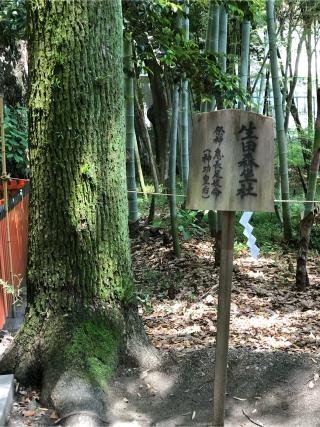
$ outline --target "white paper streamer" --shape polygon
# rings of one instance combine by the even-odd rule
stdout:
[[[257,259],[258,256],[260,251],[258,247],[256,246],[255,241],[256,243],[256,238],[252,235],[253,227],[249,222],[253,213],[254,212],[244,212],[241,217],[239,222],[244,228],[243,234],[244,234],[247,239],[247,244],[250,250],[251,257],[255,259]]]

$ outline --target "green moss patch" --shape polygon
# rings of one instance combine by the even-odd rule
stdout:
[[[116,337],[116,333],[109,329],[108,325],[91,321],[86,321],[77,328],[70,343],[65,349],[67,362],[70,366],[81,372],[85,375],[94,383],[105,389],[108,381],[116,369],[118,358],[118,352],[119,338]]]

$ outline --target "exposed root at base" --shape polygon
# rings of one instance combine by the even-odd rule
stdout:
[[[63,421],[63,425],[78,426],[82,424],[88,426],[96,426],[106,423],[106,416],[107,412],[105,394],[108,388],[108,383],[116,371],[120,359],[121,363],[139,366],[143,369],[154,369],[160,367],[161,359],[157,351],[151,346],[143,329],[143,325],[135,308],[131,308],[125,311],[113,308],[107,312],[97,311],[87,314],[75,314],[69,315],[56,313],[50,317],[41,318],[30,310],[25,323],[2,358],[0,372],[5,373],[14,373],[21,384],[34,385],[40,385],[42,389],[41,398],[43,403],[53,406]]]

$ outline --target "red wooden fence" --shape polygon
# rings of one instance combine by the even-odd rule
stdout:
[[[3,200],[0,200],[0,297],[0,328],[2,328],[8,315],[10,315],[13,301],[13,294],[5,291],[7,286],[17,289],[21,283],[25,280],[27,259],[28,231],[29,184],[28,180],[18,180],[12,179],[8,184],[9,199],[8,208],[9,227],[10,231],[12,260],[13,284],[11,278],[9,256],[8,238],[7,234],[6,217],[6,213]]]

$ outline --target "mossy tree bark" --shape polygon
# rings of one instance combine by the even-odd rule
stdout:
[[[53,403],[62,417],[71,419],[78,411],[104,419],[103,399],[108,380],[116,367],[119,355],[129,355],[146,362],[154,363],[154,352],[148,345],[135,308],[127,225],[127,204],[125,174],[125,138],[123,94],[122,31],[121,0],[67,1],[32,0],[28,4],[30,86],[29,91],[29,114],[32,179],[30,210],[30,233],[28,279],[28,309],[25,323],[3,358],[1,365],[2,372],[14,371],[20,381],[42,383],[43,398]]]

